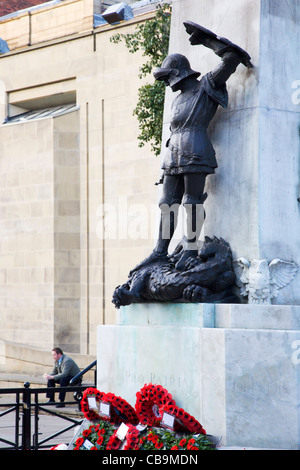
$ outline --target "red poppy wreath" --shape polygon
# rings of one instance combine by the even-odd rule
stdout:
[[[174,423],[174,430],[179,431],[188,431],[194,434],[206,434],[205,430],[199,422],[192,416],[183,409],[178,407],[174,404],[167,404],[161,411],[169,414],[175,418]]]
[[[105,394],[106,393],[101,392],[95,388],[89,387],[91,388],[87,388],[83,393],[83,396],[81,402],[81,409],[86,419],[90,420],[91,421],[98,420],[100,416],[98,409],[90,407],[89,398],[95,398],[97,404],[104,400]]]
[[[145,384],[143,388],[138,392],[136,394],[136,403],[135,407],[140,423],[145,425],[152,426],[157,425],[161,422],[163,408],[168,404],[175,405],[175,401],[173,399],[171,394],[165,389],[161,385]]]
[[[81,401],[81,408],[83,412],[85,417],[90,420],[96,420],[100,418],[112,422],[110,423],[116,424],[124,422],[125,423],[138,424],[139,420],[135,410],[127,401],[122,398],[117,396],[112,393],[107,393],[101,392],[94,388],[87,388],[83,394],[83,397]],[[100,402],[105,403],[109,405],[109,414],[105,415],[101,414],[100,409],[91,409],[88,402],[88,398],[94,396],[98,405],[100,405]]]

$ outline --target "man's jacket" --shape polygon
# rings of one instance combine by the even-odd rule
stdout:
[[[53,375],[55,380],[58,380],[64,377],[73,377],[77,375],[80,371],[79,367],[77,365],[74,360],[69,357],[65,355],[63,355],[60,364],[56,361],[52,372],[51,375]]]

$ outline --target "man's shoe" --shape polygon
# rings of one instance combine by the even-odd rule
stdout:
[[[60,408],[65,407],[65,404],[62,402],[58,404],[57,403],[56,408]]]
[[[51,404],[55,404],[55,400],[50,399],[45,403],[50,405]]]

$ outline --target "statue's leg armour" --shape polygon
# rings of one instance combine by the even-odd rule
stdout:
[[[182,202],[186,212],[186,236],[188,244],[187,249],[190,250],[198,250],[198,241],[202,228],[205,218],[205,213],[203,205],[204,199],[197,199],[187,193],[184,197]]]
[[[159,207],[161,212],[161,216],[159,229],[158,240],[155,248],[155,252],[167,254],[169,245],[175,231],[177,224],[178,214],[184,191],[183,177],[179,176],[173,176],[165,175],[164,179],[163,192],[162,196],[159,202]]]
[[[205,212],[203,207],[203,203],[206,198],[206,193],[200,200],[188,194],[185,194],[182,201],[184,207],[186,212],[186,244],[183,252],[179,260],[176,264],[176,268],[180,270],[184,270],[186,261],[191,257],[196,258],[198,254],[198,242],[201,231],[205,218]]]
[[[177,225],[178,215],[180,205],[180,201],[174,199],[173,201],[169,201],[162,199],[159,204],[161,215],[158,240],[155,249],[155,251],[159,253],[163,253],[167,254],[169,245],[175,231]]]

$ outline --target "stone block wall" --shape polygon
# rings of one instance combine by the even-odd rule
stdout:
[[[80,225],[80,168],[79,123],[79,113],[75,112],[54,118],[54,152],[53,156],[54,166],[54,181],[53,188],[54,210],[54,270],[53,274],[54,294],[54,336],[55,344],[59,344],[62,349],[74,352],[80,352]]]
[[[53,231],[54,204],[53,197],[53,124],[50,119],[0,127],[1,153],[0,161],[1,171],[0,200],[1,223],[0,228],[0,270],[1,274],[0,297],[1,311],[0,336],[12,341],[30,343],[34,337],[34,343],[41,346],[53,344],[53,300],[54,288],[51,278],[54,268],[53,250],[54,246]],[[43,139],[39,140],[41,134]]]
[[[59,117],[24,123],[0,125],[0,178],[2,183],[0,195],[1,229],[1,251],[0,288],[1,316],[3,311],[3,321],[0,326],[0,338],[48,348],[61,345],[65,351],[95,354],[97,324],[114,324],[116,311],[111,299],[115,287],[126,280],[130,269],[148,255],[153,246],[156,234],[155,215],[151,214],[157,210],[158,191],[154,184],[160,176],[160,162],[151,152],[149,146],[138,148],[138,123],[132,113],[137,101],[137,90],[144,82],[138,78],[139,66],[145,61],[141,53],[130,54],[124,44],[112,44],[109,38],[119,30],[123,33],[134,31],[137,22],[151,18],[152,12],[136,19],[114,26],[105,26],[89,33],[13,51],[1,56],[0,107],[0,119],[2,124],[8,113],[69,103],[72,99],[78,110]],[[20,299],[20,309],[11,310],[10,303],[17,298],[21,265],[16,262],[16,252],[22,249],[24,267],[30,267],[43,240],[47,240],[45,252],[40,251],[34,278],[26,283],[28,302],[37,303],[37,310],[29,314],[36,322],[33,326],[29,323]],[[30,195],[30,218],[18,213],[16,225],[8,228],[7,213],[20,204],[25,210]],[[36,230],[28,242],[22,223],[32,223],[31,214],[35,216]],[[19,238],[20,248],[14,242],[7,252],[6,240],[9,229],[14,238]],[[26,191],[22,188],[18,168],[21,157],[23,180],[27,174]],[[13,269],[14,277],[10,285],[6,282],[9,266]],[[6,194],[8,184],[14,187],[14,194]],[[113,215],[115,233],[111,233],[111,215]],[[104,225],[103,208],[108,208]]]
[[[55,39],[80,32],[92,30],[93,26],[93,17],[94,9],[93,0],[64,0],[63,2],[52,5],[46,5],[41,8],[34,10],[26,10],[17,12],[11,17],[0,19],[0,37],[5,39],[11,51],[23,47]]]

